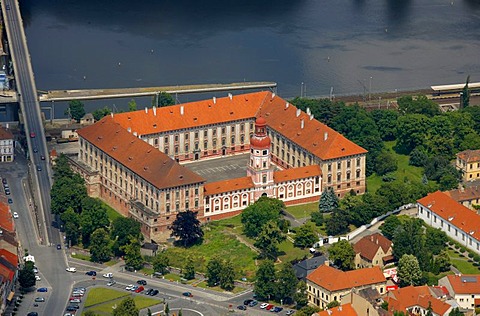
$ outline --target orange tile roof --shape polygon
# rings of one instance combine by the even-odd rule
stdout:
[[[94,124],[83,128],[77,131],[80,136],[129,169],[156,187],[160,189],[181,186],[189,184],[202,183],[206,181],[201,177],[187,168],[179,164],[160,151],[151,146],[147,143],[130,133],[113,120],[110,116],[106,116],[98,122]]]
[[[480,275],[448,275],[447,278],[453,289],[456,294],[480,294]]]
[[[0,127],[0,139],[3,140],[9,140],[9,139],[13,140],[14,138],[13,134],[8,130],[1,126]]]
[[[251,177],[247,175],[247,177],[236,178],[209,183],[204,184],[204,196],[209,196],[222,193],[240,190],[249,189],[255,187]]]
[[[295,168],[292,168],[279,171],[275,171],[273,177],[275,183],[279,183],[289,181],[311,177],[319,176],[322,174],[321,169],[318,165],[312,165],[308,166]]]
[[[386,283],[386,280],[382,272],[378,266],[354,270],[345,272],[326,265],[322,265],[309,274],[306,279],[312,282],[331,292],[348,289],[355,287],[361,287],[366,285],[382,283]]]
[[[467,201],[480,198],[480,187],[478,186],[471,186],[473,187],[468,187],[461,189],[457,189],[444,192],[446,194],[456,201],[460,202]]]
[[[185,129],[238,120],[251,119],[262,116],[266,119],[268,126],[323,160],[366,153],[365,149],[357,145],[324,124],[314,119],[310,121],[310,116],[300,110],[300,116],[296,116],[297,108],[289,104],[288,108],[285,108],[286,101],[270,92],[263,91],[229,97],[217,98],[215,104],[212,99],[164,107],[156,109],[156,116],[153,109],[115,114],[113,119],[125,129],[131,129],[132,133],[136,132],[140,135],[152,134],[176,130]],[[304,129],[300,126],[302,118],[304,122]]]
[[[392,245],[392,242],[382,235],[377,233],[371,235],[365,236],[358,241],[358,242],[354,244],[354,249],[356,253],[360,253],[361,256],[371,261],[375,256],[380,247],[381,247],[384,253],[388,252]]]
[[[14,266],[17,266],[18,264],[18,257],[16,254],[12,253],[5,249],[0,249],[0,257],[5,258],[8,262]]]
[[[325,160],[354,155],[368,153],[365,149],[352,142],[339,133],[315,119],[310,120],[310,116],[300,110],[297,118],[297,108],[290,104],[286,106],[288,102],[277,96],[272,97],[272,93],[269,93],[267,100],[265,100],[257,116],[263,116],[267,121],[268,126],[321,159]],[[304,125],[303,129],[301,128],[302,120]]]
[[[458,153],[457,156],[459,158],[467,162],[475,162],[480,161],[480,149],[476,149],[478,150],[466,150]]]
[[[480,240],[480,215],[459,203],[454,200],[446,194],[440,191],[438,191],[429,194],[416,202],[426,207],[446,221],[451,223],[459,229],[478,240]]]
[[[326,310],[316,313],[316,315],[321,316],[356,316],[358,315],[350,303],[343,305]]]
[[[136,132],[140,135],[159,133],[175,130],[185,129],[231,121],[246,119],[253,119],[263,101],[267,97],[267,92],[258,92],[254,93],[246,94],[236,96],[221,98],[216,98],[215,102],[211,99],[158,108],[156,110],[156,115],[152,108],[148,109],[147,113],[143,110],[131,112],[121,113],[114,115],[114,120],[126,129],[131,128],[131,132]],[[181,113],[183,107],[183,116]]]
[[[14,223],[12,215],[10,211],[10,207],[6,204],[0,202],[0,227],[4,230],[14,233]]]
[[[395,290],[389,292],[386,300],[388,303],[388,314],[393,315],[395,310],[405,312],[409,308],[416,306],[422,307],[423,309],[427,309],[431,303],[432,312],[439,315],[444,315],[452,306],[432,296],[428,287],[429,286],[419,286],[417,287],[411,286],[406,287]]]

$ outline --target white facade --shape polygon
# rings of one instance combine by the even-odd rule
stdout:
[[[13,137],[10,139],[0,139],[0,162],[10,162],[14,160],[14,142]]]

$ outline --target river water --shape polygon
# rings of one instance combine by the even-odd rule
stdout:
[[[67,89],[109,88],[251,81],[278,81],[278,93],[285,98],[300,95],[303,81],[307,96],[328,95],[333,87],[334,94],[344,94],[425,88],[433,84],[463,83],[469,74],[473,81],[480,81],[480,0],[201,0],[114,0],[21,0],[21,7],[38,90]],[[187,101],[187,95],[180,101]],[[116,101],[102,101],[110,104]]]

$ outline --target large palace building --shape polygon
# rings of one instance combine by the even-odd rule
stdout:
[[[78,160],[72,162],[73,168],[85,178],[89,195],[101,198],[125,216],[133,217],[141,223],[142,231],[147,239],[161,241],[170,235],[168,228],[175,218],[177,213],[188,210],[196,211],[200,220],[209,221],[236,215],[262,196],[277,198],[289,205],[318,201],[323,188],[332,187],[340,198],[351,189],[360,194],[365,191],[365,168],[366,150],[350,141],[337,132],[316,120],[307,108],[307,114],[269,91],[206,100],[178,105],[117,114],[105,117],[98,122],[78,131],[80,146]],[[250,154],[245,176],[213,182],[208,182],[201,176],[188,168],[188,162],[233,156],[240,154]]]

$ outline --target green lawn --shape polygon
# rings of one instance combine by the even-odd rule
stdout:
[[[287,212],[297,219],[309,217],[312,212],[318,211],[318,202],[312,202],[314,203],[302,204],[304,205],[288,206],[286,209]]]
[[[479,274],[480,272],[478,268],[474,266],[472,262],[468,262],[468,259],[459,255],[449,248],[447,251],[450,258],[450,260],[453,266],[457,268],[462,274]]]
[[[391,174],[398,180],[402,180],[406,177],[411,180],[421,181],[423,174],[423,168],[409,165],[409,156],[405,155],[397,154],[393,148],[397,141],[390,141],[388,142],[384,142],[386,148],[391,150],[397,159],[398,169]],[[380,187],[383,182],[382,177],[374,174],[367,178],[367,187],[369,192],[373,193]]]
[[[126,296],[132,296],[138,309],[143,309],[160,303],[163,301],[156,299],[140,295],[133,295],[130,293],[111,289],[99,288],[94,288],[88,292],[87,298],[85,304],[86,310],[90,310],[94,312],[99,315],[111,315],[114,306],[118,306]]]
[[[72,253],[72,257],[78,259],[88,261],[90,261],[90,255],[81,254],[77,253],[73,254]]]
[[[102,202],[105,207],[107,211],[107,215],[111,223],[112,222],[117,218],[122,217],[124,217],[114,209],[104,202],[102,200]]]
[[[204,242],[200,245],[195,245],[187,249],[179,247],[172,247],[167,249],[166,253],[169,259],[171,266],[182,268],[185,264],[188,257],[191,257],[195,264],[197,272],[205,272],[207,262],[212,258],[216,256],[229,260],[233,263],[237,277],[251,277],[256,269],[254,260],[256,253],[237,239],[235,235],[241,232],[240,216],[222,221],[212,222],[204,227]]]
[[[284,263],[289,262],[295,259],[301,259],[309,255],[309,250],[307,249],[302,249],[295,247],[294,247],[293,243],[287,240],[284,240],[279,246],[279,250],[280,254],[279,256],[279,260]]]

